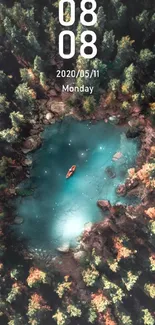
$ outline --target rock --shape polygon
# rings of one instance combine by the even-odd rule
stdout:
[[[45,125],[49,125],[50,123],[48,120],[44,119],[43,120],[43,124]]]
[[[60,101],[52,101],[54,100],[48,102],[48,107],[51,112],[60,116],[64,115],[66,111],[65,109],[65,105],[64,102]]]
[[[91,231],[91,229],[93,225],[93,223],[91,222],[89,222],[85,224],[84,227],[84,231],[89,231],[87,232]]]
[[[24,160],[22,165],[25,166],[31,166],[33,161],[31,160],[33,159],[26,159]]]
[[[36,135],[40,133],[40,130],[35,129],[31,129],[33,130],[30,130],[30,135],[32,136]]]
[[[56,86],[54,86],[56,91],[60,93],[62,91],[61,87],[57,84],[54,85]]]
[[[135,179],[127,179],[125,183],[125,188],[126,186],[127,191],[129,191],[136,188],[139,184],[139,179],[137,178],[133,178]]]
[[[57,93],[55,89],[51,89],[49,92],[49,96],[53,97],[57,97]]]
[[[50,122],[54,116],[55,115],[50,112],[48,112],[45,117],[45,119],[49,121]]]
[[[25,154],[34,150],[35,150],[40,147],[41,143],[41,139],[40,136],[36,135],[28,137],[25,141],[24,141],[22,150]]]
[[[50,122],[50,124],[55,124],[56,120],[53,118]]]
[[[107,200],[99,200],[98,199],[97,204],[103,211],[109,210],[111,207],[111,205],[109,201]]]
[[[116,174],[113,167],[107,167],[105,171],[106,171],[107,175],[111,178],[115,178],[116,176]]]
[[[116,155],[115,153],[112,159],[114,161],[116,161],[120,159],[121,157],[122,159],[123,154],[121,152],[117,152]]]
[[[78,251],[74,253],[73,252],[74,259],[79,262],[85,261],[83,260],[85,259],[87,255],[85,251],[81,250],[82,251]]]
[[[11,195],[16,195],[16,191],[15,188],[11,188],[10,187],[9,192]]]
[[[29,122],[31,123],[29,124],[35,125],[37,123],[35,119],[31,119]]]
[[[68,253],[70,249],[70,245],[68,244],[64,244],[64,245],[57,248],[58,251],[64,253]]]
[[[117,195],[121,196],[125,196],[127,192],[125,185],[122,184],[118,186],[116,190]]]
[[[114,124],[118,124],[119,122],[119,117],[115,116],[111,116],[110,118],[109,116],[109,122],[113,123]]]
[[[45,116],[41,113],[39,116],[39,117],[41,121],[44,117]]]
[[[25,220],[21,217],[15,217],[14,222],[15,224],[19,225],[23,223],[24,221]]]

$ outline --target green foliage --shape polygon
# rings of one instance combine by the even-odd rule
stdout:
[[[16,314],[18,315],[13,316],[12,319],[11,318],[8,322],[8,325],[24,325],[25,323],[23,319],[20,315]]]
[[[14,111],[10,113],[10,118],[12,123],[12,127],[16,129],[20,128],[26,121],[25,120],[23,115],[19,112],[14,112]]]
[[[18,280],[19,275],[19,271],[16,269],[12,269],[10,273],[11,278],[15,280]]]
[[[119,325],[133,325],[133,323],[130,316],[125,313],[125,311],[123,312],[121,312],[117,310],[117,316],[119,320]]]
[[[101,264],[101,257],[97,255],[96,254],[95,249],[92,250],[92,255],[94,262],[95,265],[97,266]]]
[[[120,80],[118,79],[111,79],[108,85],[110,91],[114,92],[115,94],[119,91],[120,87]]]
[[[121,109],[124,111],[129,111],[129,110],[131,106],[129,102],[125,101],[124,101],[121,106]]]
[[[136,74],[136,69],[134,65],[132,63],[129,67],[125,68],[124,73],[124,81],[122,85],[122,92],[125,94],[127,94],[131,92],[134,92],[135,88],[134,85]]]
[[[107,261],[107,263],[109,267],[111,270],[112,271],[116,273],[119,269],[119,264],[117,260],[112,258],[109,258]]]
[[[37,40],[36,36],[35,35],[32,31],[29,31],[28,35],[27,36],[27,40],[30,46],[32,51],[33,51],[32,53],[36,54],[41,51],[41,49],[38,41]]]
[[[144,38],[145,41],[147,41],[151,35],[155,30],[155,14],[153,13],[154,14],[150,16],[150,15],[149,11],[145,9],[146,10],[144,10],[136,17],[137,23],[138,21],[139,26],[145,37]]]
[[[34,107],[35,95],[34,91],[30,88],[28,87],[27,83],[23,83],[18,86],[15,91],[15,95],[17,102],[19,105],[22,111],[24,111],[26,109],[29,111],[25,113],[31,112],[33,112],[32,111]]]
[[[70,291],[72,283],[73,282],[69,282],[68,279],[68,277],[65,277],[64,280],[66,280],[62,283],[58,283],[58,284],[56,291],[57,295],[58,293],[59,298],[62,298],[65,292],[66,292]]]
[[[0,71],[0,91],[1,93],[7,90],[6,89],[6,88],[8,84],[8,78],[4,72],[2,71]]]
[[[28,83],[31,79],[31,75],[29,73],[28,69],[24,68],[19,70],[21,71],[20,72],[21,78],[24,83]]]
[[[155,284],[151,283],[147,283],[146,285],[145,283],[144,290],[148,296],[154,299],[155,297]]]
[[[97,312],[92,308],[89,309],[89,314],[88,321],[93,324],[97,318]]]
[[[5,177],[7,173],[9,162],[11,162],[11,159],[6,158],[8,157],[2,156],[1,160],[0,161],[0,177]]]
[[[47,79],[45,73],[44,72],[40,72],[40,84],[44,87],[46,84]]]
[[[0,113],[7,113],[7,111],[9,108],[9,103],[6,99],[6,96],[4,95],[0,95]]]
[[[147,68],[154,59],[155,58],[155,54],[153,54],[153,52],[148,49],[142,49],[140,52],[139,58],[139,62],[143,65],[143,67]]]
[[[2,131],[0,131],[0,139],[9,143],[13,143],[17,141],[15,140],[17,140],[19,135],[15,129],[13,128],[9,129],[6,129]]]
[[[98,9],[97,16],[97,22],[95,26],[100,34],[101,33],[102,33],[105,26],[106,20],[106,16],[104,12],[104,10],[102,6],[101,5]]]
[[[125,36],[124,38],[123,36],[121,40],[117,42],[118,47],[117,50],[116,63],[119,64],[120,67],[124,67],[128,65],[132,60],[134,56],[134,52],[133,45],[134,41],[130,39],[130,36]]]
[[[155,272],[155,260],[153,256],[150,256],[149,260],[150,262],[150,268],[151,272]]]
[[[140,275],[139,271],[137,274],[134,274],[130,271],[128,271],[125,276],[122,280],[126,287],[128,291],[132,290],[132,289],[136,283]]]
[[[102,58],[103,62],[105,61],[109,61],[112,57],[116,44],[115,37],[113,30],[109,31],[105,31],[104,36],[103,34],[102,49]]]
[[[81,310],[74,305],[73,304],[69,304],[67,307],[67,311],[71,318],[72,317],[80,317],[82,313]]]
[[[58,308],[56,313],[51,317],[56,321],[57,325],[65,325],[67,320],[67,317],[65,313],[64,313]]]
[[[96,104],[95,100],[93,96],[90,96],[86,98],[83,103],[83,107],[84,111],[88,114],[94,111]]]
[[[99,273],[93,265],[89,265],[91,266],[82,272],[83,280],[85,282],[86,286],[92,286],[94,285],[96,281],[99,276]]]
[[[37,55],[34,60],[34,72],[37,72],[35,73],[40,74],[41,71],[42,73],[43,69],[43,62],[40,56]]]
[[[144,309],[142,310],[143,314],[143,317],[144,325],[154,325],[155,324],[155,320],[152,316],[148,309]]]
[[[17,297],[21,295],[21,290],[20,286],[17,285],[19,284],[15,285],[17,284],[13,285],[11,290],[8,295],[6,299],[6,301],[10,303],[10,304],[14,301],[15,301]]]
[[[125,295],[122,289],[114,283],[109,281],[106,276],[102,276],[103,287],[106,291],[107,289],[107,294],[111,299],[113,303],[117,305],[118,304],[121,302],[122,302],[123,298]]]
[[[155,96],[155,82],[152,81],[148,83],[145,88],[144,91],[147,97],[150,98],[152,97],[153,99]]]

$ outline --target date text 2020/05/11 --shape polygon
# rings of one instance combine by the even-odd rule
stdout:
[[[91,70],[63,70],[65,69],[61,70],[59,68],[56,72],[56,77],[59,78],[76,78],[76,79],[80,77],[81,78],[85,78],[89,79],[94,78],[99,78],[100,76],[100,71],[98,70],[93,69]]]
[[[76,13],[75,2],[74,0],[60,0],[59,3],[59,20],[60,24],[64,27],[67,27],[67,29],[60,32],[59,37],[59,55],[64,59],[70,59],[74,57],[75,53],[75,46],[76,48],[75,41],[75,35],[73,31],[68,30],[68,27],[74,25]],[[97,37],[95,32],[91,30],[86,30],[81,33],[81,41],[80,54],[83,58],[87,59],[91,59],[95,57],[97,54],[97,49],[96,45]],[[97,22],[97,15],[95,11],[97,7],[97,4],[95,0],[82,0],[80,3],[81,14],[80,15],[80,24],[86,27],[94,26]],[[70,18],[66,21],[65,22],[64,15],[64,5],[67,3],[70,7]],[[69,37],[70,41],[70,48],[68,53],[65,53],[64,48],[64,46],[65,36]],[[86,19],[86,17],[89,15],[90,18],[88,22]],[[89,54],[87,50],[88,48],[90,49],[90,53]],[[88,37],[92,39],[88,41]]]

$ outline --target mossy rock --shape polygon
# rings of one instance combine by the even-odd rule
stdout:
[[[24,197],[27,196],[31,196],[32,195],[34,190],[32,189],[18,189],[17,187],[16,191],[17,195]]]

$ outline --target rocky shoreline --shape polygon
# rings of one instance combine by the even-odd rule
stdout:
[[[37,102],[38,110],[36,114],[30,121],[31,128],[30,128],[28,137],[23,140],[21,147],[21,164],[17,165],[16,184],[12,184],[11,188],[9,188],[6,196],[12,198],[18,194],[18,180],[20,181],[26,177],[30,178],[29,168],[31,167],[32,161],[26,157],[27,153],[31,152],[38,149],[42,145],[41,134],[45,126],[55,123],[57,121],[61,121],[64,117],[68,116],[82,120],[88,119],[94,121],[103,120],[107,123],[108,122],[121,125],[125,123],[129,125],[126,135],[129,138],[133,138],[140,137],[141,147],[137,159],[137,165],[135,171],[136,173],[141,168],[143,163],[147,161],[150,147],[155,138],[155,134],[149,120],[144,117],[139,110],[136,113],[136,117],[134,110],[131,114],[131,118],[126,121],[123,114],[121,115],[116,112],[107,112],[100,108],[90,116],[82,116],[77,109],[68,110],[67,105],[61,99],[60,93],[59,93],[51,89],[47,100],[41,100]],[[124,184],[120,184],[116,190],[118,196],[134,196],[141,197],[144,190],[144,186],[140,182],[136,176],[133,180],[130,176]],[[111,218],[114,218],[116,211],[118,208],[111,206],[110,202],[104,200],[104,197],[103,200],[97,202],[98,206],[104,211],[108,211],[109,215],[105,220],[100,223],[101,227],[107,229],[111,229]],[[81,255],[85,255],[83,249],[80,255],[81,248],[73,250],[67,245],[64,247],[58,248],[59,252],[73,255],[73,258],[77,259],[81,259]],[[88,233],[90,234],[96,226],[92,224],[89,230],[84,230],[84,234]],[[121,158],[121,153],[117,153],[112,159],[116,160]],[[112,170],[107,170],[108,175],[112,178],[115,177]],[[14,220],[15,224],[20,224],[22,217],[18,221],[16,216]],[[57,265],[56,258],[54,264]],[[124,209],[122,204],[120,208]],[[144,197],[142,201],[146,201]]]

